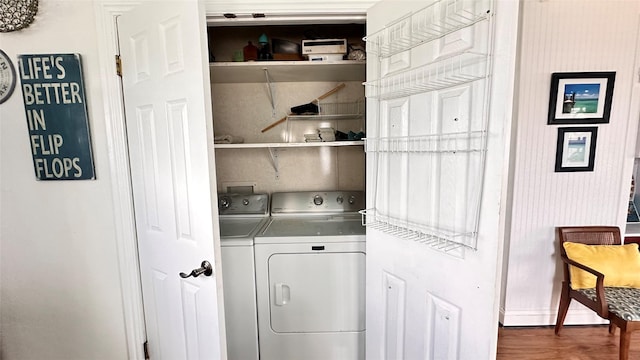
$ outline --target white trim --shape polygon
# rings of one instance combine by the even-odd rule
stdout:
[[[321,14],[326,15],[337,14],[362,14],[379,0],[310,0],[301,2],[296,0],[274,0],[270,1],[258,0],[204,0],[205,8],[207,16],[212,16],[221,15],[225,13],[233,13],[239,15],[249,15],[255,13],[265,13],[267,16],[276,14],[280,15],[289,14]]]
[[[508,260],[504,253],[508,251],[508,244],[505,239],[508,232],[510,220],[510,214],[504,211],[504,206],[510,198],[509,193],[510,182],[508,177],[510,162],[512,155],[512,127],[516,126],[513,116],[515,103],[515,80],[517,76],[517,46],[519,27],[520,4],[517,2],[501,0],[494,0],[492,5],[493,13],[493,27],[490,38],[492,58],[490,84],[490,97],[488,115],[493,121],[493,125],[489,125],[489,132],[499,136],[499,142],[495,147],[495,151],[500,151],[501,155],[494,155],[494,161],[502,161],[496,165],[502,172],[500,179],[501,183],[498,194],[500,204],[498,208],[497,240],[495,277],[494,308],[494,319],[496,323],[504,318],[501,303],[501,295],[504,290],[503,281],[506,277],[506,268],[505,264]],[[497,353],[498,334],[497,329],[491,336],[491,341],[495,346],[491,348],[490,358],[495,358]],[[503,105],[498,104],[505,99],[511,100]],[[485,177],[489,177],[485,168]]]
[[[133,8],[137,4],[130,1],[122,2],[103,0],[95,2],[96,27],[98,38],[99,59],[102,83],[107,142],[108,147],[114,211],[114,225],[119,266],[124,320],[125,326],[124,330],[127,346],[128,359],[137,359],[144,360],[143,344],[146,338],[138,257],[137,243],[130,175],[122,92],[120,78],[116,75],[115,62],[115,55],[119,54],[116,24],[115,20],[117,16]]]
[[[513,128],[517,125],[513,118],[516,94],[517,60],[517,50],[518,34],[520,30],[519,24],[520,4],[516,2],[510,2],[495,0],[492,7],[494,11],[493,17],[494,21],[491,38],[492,44],[492,54],[491,99],[489,115],[492,119],[502,121],[503,126],[501,130],[502,142],[502,162],[500,166],[502,170],[500,193],[500,204],[508,204],[510,197],[510,183],[508,175],[513,155],[512,140]],[[510,213],[503,210],[505,205],[501,205],[499,209],[498,222],[498,246],[496,256],[496,267],[495,282],[496,286],[494,295],[495,307],[500,311],[494,312],[495,320],[500,322],[504,319],[501,297],[505,289],[503,282],[506,278],[508,258],[507,254],[509,247],[506,239],[510,222]],[[496,99],[495,94],[499,94],[502,99],[511,99],[503,106],[495,106],[492,100],[501,101]],[[491,356],[496,357],[497,347],[492,350]],[[497,331],[492,339],[497,344]]]
[[[222,26],[265,25],[287,25],[311,23],[320,24],[342,24],[351,22],[358,23],[366,23],[366,10],[380,0],[335,0],[309,1],[303,2],[288,0],[265,1],[246,0],[242,1],[234,0],[205,0],[205,4],[207,23],[211,25]],[[253,13],[260,13],[266,16],[261,18],[253,18]],[[235,14],[236,18],[225,18],[223,15],[229,13]]]
[[[552,310],[531,310],[505,311],[501,308],[501,323],[505,326],[540,326],[555,325],[557,316],[557,312]],[[592,310],[583,308],[575,308],[572,305],[569,309],[563,325],[580,325],[603,324],[607,324],[608,321],[597,316]]]
[[[255,18],[250,14],[236,14],[236,18],[229,19],[220,14],[209,14],[206,19],[209,26],[247,26],[270,25],[285,25],[306,24],[310,23],[319,24],[334,24],[357,23],[362,24],[366,23],[366,16],[364,12],[362,13],[319,14],[271,14],[263,18]]]

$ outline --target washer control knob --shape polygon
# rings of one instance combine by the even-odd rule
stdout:
[[[313,199],[313,203],[318,206],[323,204],[323,198],[319,195],[315,195]]]
[[[250,201],[249,203],[249,199],[245,198],[244,197],[243,201],[242,201],[245,206],[248,205],[249,205]]]
[[[348,201],[349,203],[349,204],[353,205],[356,201],[356,197],[352,195],[353,196],[350,196]]]
[[[336,200],[338,204],[342,204],[344,202],[344,198],[340,195],[336,198]]]

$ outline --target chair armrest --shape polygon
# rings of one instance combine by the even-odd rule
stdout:
[[[562,260],[567,264],[574,266],[590,273],[596,277],[596,302],[599,309],[598,313],[605,318],[608,316],[608,305],[604,293],[604,279],[605,275],[585,265],[570,259],[565,255],[561,255]]]

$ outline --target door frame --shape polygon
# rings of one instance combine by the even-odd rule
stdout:
[[[111,182],[112,198],[114,209],[114,224],[120,282],[122,297],[125,336],[128,358],[132,360],[145,360],[143,344],[146,340],[146,332],[137,246],[136,227],[133,205],[133,197],[129,164],[128,149],[121,78],[117,75],[115,56],[119,51],[116,18],[137,6],[142,1],[130,1],[126,2],[95,2],[98,53],[101,76],[106,136],[110,165],[109,177]]]
[[[147,339],[143,306],[135,221],[133,205],[133,197],[129,164],[128,149],[121,78],[116,73],[115,55],[119,54],[118,37],[116,18],[141,4],[145,0],[100,0],[94,4],[96,23],[98,52],[106,135],[110,171],[108,175],[111,182],[112,200],[114,207],[114,226],[123,309],[124,327],[128,359],[135,360],[145,360],[143,345]],[[336,15],[343,14],[366,13],[366,9],[377,0],[337,0]],[[274,6],[268,6],[273,13],[310,14],[326,13],[326,8],[309,2],[305,8],[292,9],[284,3]],[[218,5],[232,6],[234,11],[251,13],[256,4],[242,4],[221,2],[216,0],[204,0],[208,15],[211,8]]]
[[[100,73],[107,147],[109,158],[109,178],[111,182],[112,198],[114,209],[114,227],[123,309],[124,328],[128,359],[145,360],[143,344],[146,340],[146,332],[143,306],[132,189],[129,162],[121,78],[116,75],[115,55],[119,53],[116,18],[134,8],[145,0],[100,0],[94,3]],[[493,50],[501,56],[494,60],[510,69],[502,73],[502,80],[512,80],[510,86],[505,86],[504,91],[513,94],[516,60],[503,54],[514,54],[518,36],[514,35],[507,41],[499,42],[498,49]],[[302,5],[281,3],[274,5],[259,4],[274,13],[299,14],[326,14],[326,7],[312,1]],[[337,6],[333,15],[363,13],[378,0],[330,0]],[[240,3],[226,0],[204,0],[207,14],[213,13],[211,9],[220,6],[231,6],[233,11],[240,12],[246,9],[248,14],[258,5],[249,1]],[[498,247],[498,267],[496,277],[498,284],[502,279],[502,256],[505,244],[505,231],[510,220],[502,212],[499,217],[499,236],[502,240]],[[503,172],[501,179],[503,183],[501,198],[508,201],[511,187],[509,171]],[[492,114],[499,118],[512,117],[515,110],[512,102],[502,109],[491,109]],[[508,136],[503,145],[504,154],[503,161],[508,170],[511,155],[513,136]],[[519,14],[519,5],[502,0],[495,0],[508,13]],[[503,131],[512,135],[514,124],[507,122]],[[510,25],[510,20],[499,21],[500,28]],[[502,288],[496,287],[496,298],[499,303]],[[519,32],[518,19],[511,19],[516,22],[516,27]],[[499,320],[499,310],[494,317]],[[494,340],[498,340],[496,332]]]

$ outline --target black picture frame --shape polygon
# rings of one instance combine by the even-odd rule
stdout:
[[[598,127],[562,127],[558,129],[557,147],[556,152],[555,172],[569,172],[590,171],[594,171],[595,153]]]
[[[609,123],[616,72],[564,72],[562,73],[552,73],[547,124],[551,125],[558,124],[586,124]]]

